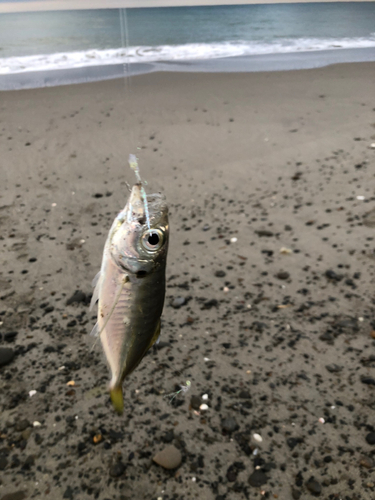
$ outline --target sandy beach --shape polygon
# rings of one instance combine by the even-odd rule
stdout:
[[[355,63],[300,71],[245,73],[153,73],[122,79],[75,85],[0,93],[1,222],[0,315],[0,495],[1,500],[44,499],[161,500],[323,499],[368,500],[375,498],[375,317],[374,312],[375,144],[375,63]],[[148,354],[125,384],[125,415],[115,416],[107,393],[108,371],[99,346],[93,347],[89,336],[96,314],[88,309],[92,280],[99,268],[106,235],[115,216],[125,204],[134,177],[127,164],[128,153],[136,153],[148,192],[164,192],[170,207],[171,236],[167,270],[167,293],[160,345]],[[171,444],[181,452],[182,464],[168,471],[151,461],[155,454]],[[172,397],[189,380],[190,390]]]

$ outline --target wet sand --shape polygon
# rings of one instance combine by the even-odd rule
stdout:
[[[270,73],[228,74],[158,73],[96,83],[0,93],[0,135],[1,179],[0,204],[2,263],[0,274],[0,396],[0,498],[149,499],[237,500],[250,498],[371,500],[375,495],[375,324],[374,307],[375,149],[375,63],[357,63],[310,70]],[[170,204],[171,239],[167,271],[168,286],[161,341],[125,383],[126,411],[121,419],[113,413],[106,389],[108,371],[99,348],[90,351],[90,331],[96,320],[88,308],[92,280],[99,268],[105,238],[114,217],[127,201],[127,183],[135,181],[127,164],[128,153],[137,153],[148,192],[164,191]],[[182,452],[182,464],[169,472],[152,462],[152,457],[171,443]],[[187,381],[192,382],[188,392],[171,397]],[[207,411],[198,410],[202,403],[209,405]]]

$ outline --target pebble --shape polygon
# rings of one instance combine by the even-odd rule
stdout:
[[[161,437],[161,440],[165,443],[171,443],[173,441],[174,437],[174,433],[173,429],[168,431]]]
[[[335,364],[329,364],[331,365],[326,365],[326,369],[330,372],[333,373],[337,373],[341,371],[342,369],[343,368]]]
[[[329,279],[335,281],[341,281],[343,277],[343,276],[338,274],[332,270],[328,270],[325,272],[325,276]]]
[[[274,233],[268,230],[256,230],[255,233],[260,237],[271,237],[275,234]]]
[[[375,465],[375,464],[374,460],[369,457],[365,456],[363,456],[362,458],[361,456],[360,464],[361,466],[366,468],[369,469],[373,468]]]
[[[334,337],[330,332],[326,331],[321,335],[319,337],[320,340],[325,341],[329,343],[333,343],[334,339]]]
[[[292,488],[292,496],[293,500],[299,500],[301,497],[301,492],[299,490]]]
[[[227,417],[221,421],[221,426],[224,432],[231,433],[237,430],[239,427],[236,421],[233,417]]]
[[[366,438],[366,442],[371,445],[375,445],[375,432],[369,432],[371,433],[367,434]]]
[[[361,378],[361,382],[368,385],[375,385],[375,379],[369,376],[362,376]]]
[[[181,452],[173,445],[169,445],[161,451],[156,454],[153,458],[154,462],[159,465],[166,469],[174,469],[180,466],[182,459]]]
[[[216,270],[214,274],[215,276],[216,277],[220,277],[218,278],[224,277],[226,276],[226,272],[222,270],[218,270],[217,271]]]
[[[86,303],[87,299],[87,297],[85,293],[79,290],[76,290],[73,295],[66,301],[66,305],[70,305],[74,303]]]
[[[0,347],[0,367],[3,366],[4,366],[12,361],[14,357],[14,352],[12,348],[8,348]]]
[[[191,395],[190,403],[191,407],[195,410],[199,410],[199,408],[201,404],[201,398],[199,396],[193,395],[192,397]]]
[[[312,477],[307,481],[306,486],[306,487],[313,495],[318,496],[320,495],[322,489],[320,483],[317,481]]]
[[[281,254],[288,255],[292,253],[292,250],[288,248],[284,247],[281,247],[279,251]]]
[[[26,419],[21,419],[23,420],[18,420],[15,425],[15,429],[17,432],[21,432],[25,430],[29,427],[31,427],[31,426],[30,422]]]
[[[125,465],[121,462],[119,461],[113,464],[112,464],[109,470],[109,473],[111,477],[115,478],[119,477],[123,474],[125,470]]]
[[[285,280],[289,279],[290,275],[289,273],[284,271],[282,271],[278,272],[275,276],[277,276],[275,277],[281,280]]]
[[[171,305],[173,308],[177,309],[186,304],[186,299],[183,297],[177,297],[172,300]]]
[[[12,342],[14,340],[18,333],[17,331],[12,331],[4,334],[4,341],[7,342]]]
[[[248,480],[249,484],[254,487],[259,487],[266,483],[268,479],[266,475],[260,470],[256,469],[250,476]]]

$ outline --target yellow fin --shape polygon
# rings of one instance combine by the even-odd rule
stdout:
[[[110,390],[110,395],[112,403],[116,412],[120,415],[123,413],[124,407],[123,393],[121,385],[119,388],[118,386],[111,389]]]
[[[158,324],[156,328],[155,332],[150,342],[148,349],[150,349],[158,339],[160,335],[161,326],[161,322],[159,318]]]

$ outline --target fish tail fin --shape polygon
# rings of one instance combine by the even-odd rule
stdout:
[[[116,412],[120,415],[123,413],[124,407],[124,403],[122,387],[121,385],[119,386],[115,386],[110,388],[110,395],[113,406]]]

